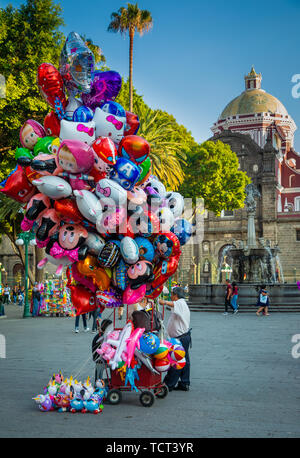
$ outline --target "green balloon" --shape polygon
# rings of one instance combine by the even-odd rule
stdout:
[[[140,164],[139,165],[142,171],[141,172],[140,178],[138,184],[144,179],[149,172],[151,168],[151,161],[150,157],[148,157]]]
[[[46,136],[38,140],[35,146],[34,147],[34,156],[38,156],[37,155],[42,153],[47,154],[52,154],[51,145],[55,137]]]
[[[33,156],[32,152],[28,149],[24,147],[20,147],[16,149],[15,154],[15,158],[16,160],[21,157],[27,157],[31,159],[33,159],[34,156]]]

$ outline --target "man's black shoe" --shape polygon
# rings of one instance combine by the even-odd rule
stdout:
[[[189,391],[189,387],[188,385],[178,384],[177,386],[173,388],[174,390]]]
[[[169,387],[168,385],[168,391],[170,392],[176,388],[174,387]]]

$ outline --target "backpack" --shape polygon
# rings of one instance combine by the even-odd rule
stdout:
[[[159,331],[161,327],[159,320],[160,316],[159,315],[155,310],[153,313],[153,326],[151,326],[152,316],[152,311],[148,312],[144,310],[139,310],[141,311],[134,311],[132,314],[132,320],[134,328],[145,328],[145,332],[150,332],[151,330],[155,331]]]

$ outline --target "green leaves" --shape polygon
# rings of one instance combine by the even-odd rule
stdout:
[[[205,203],[205,208],[215,212],[218,216],[223,209],[231,210],[243,207],[244,203],[245,195],[244,191],[245,187],[250,181],[245,172],[238,170],[238,160],[236,154],[231,150],[230,146],[221,142],[206,141],[200,145],[192,147],[187,159],[187,163],[184,167],[185,179],[179,190],[186,197],[195,198],[200,197],[204,199]]]

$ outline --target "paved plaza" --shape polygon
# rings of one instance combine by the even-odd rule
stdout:
[[[73,333],[74,318],[19,318],[20,311],[12,305],[6,307],[8,318],[0,320],[0,333],[6,337],[6,359],[0,359],[0,437],[72,437],[123,438],[130,437],[153,438],[237,437],[300,437],[300,359],[292,358],[292,336],[300,333],[300,314],[275,313],[267,317],[257,317],[254,312],[227,316],[217,313],[191,313],[193,346],[191,351],[192,367],[192,384],[189,392],[171,392],[164,400],[157,399],[151,408],[141,407],[137,393],[124,393],[122,403],[116,406],[105,404],[102,414],[41,413],[31,397],[40,393],[52,374],[61,369],[66,377],[72,375],[81,380],[94,375],[94,365],[91,358],[91,344],[93,333]]]

